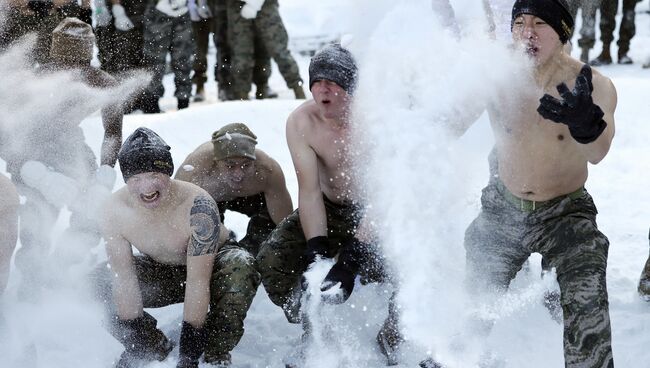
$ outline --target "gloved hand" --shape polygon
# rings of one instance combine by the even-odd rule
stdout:
[[[110,12],[106,5],[106,0],[95,0],[95,17],[98,27],[105,27],[109,26],[112,19],[111,13]]]
[[[183,321],[180,340],[178,368],[197,368],[198,366],[200,356],[202,355],[206,344],[206,331],[202,328],[198,329],[192,326],[189,322]]]
[[[353,238],[343,244],[339,252],[339,256],[338,260],[330,270],[321,284],[321,297],[323,301],[332,304],[339,304],[344,302],[348,299],[352,292],[354,287],[355,279],[358,273],[362,258],[364,254],[363,250],[366,245]],[[331,292],[336,285],[340,285],[340,292]]]
[[[326,257],[328,253],[329,246],[329,242],[327,236],[318,236],[307,240],[306,249],[304,255],[308,265],[314,262],[317,256]]]
[[[151,361],[155,360],[159,361],[163,361],[173,349],[173,345],[165,336],[162,331],[156,328],[157,321],[152,316],[145,312],[143,316],[135,319],[125,320],[117,319],[117,331],[114,331],[114,335],[125,347],[125,352],[121,359],[135,361],[140,360]]]
[[[128,31],[134,28],[132,21],[128,17],[123,6],[119,4],[114,4],[112,7],[115,28],[120,31]]]
[[[260,10],[263,4],[264,4],[264,0],[244,0],[245,4],[243,6],[241,10],[241,16],[246,19],[255,19],[257,14]]]
[[[592,81],[592,71],[589,65],[585,63],[576,79],[574,90],[571,92],[565,83],[561,83],[556,87],[562,99],[562,100],[557,99],[546,93],[540,100],[540,104],[537,110],[540,115],[546,119],[565,124],[569,127],[570,135],[578,142],[584,144],[590,143],[596,140],[602,133],[605,129],[607,125],[603,118],[604,114],[601,108],[593,102],[592,95],[593,88]]]

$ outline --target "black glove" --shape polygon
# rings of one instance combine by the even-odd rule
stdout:
[[[77,18],[86,23],[92,26],[92,9],[88,8],[83,8],[83,7],[79,9],[79,10]]]
[[[356,276],[358,272],[361,259],[363,244],[356,239],[352,239],[344,244],[340,250],[338,260],[328,273],[321,285],[321,291],[324,292],[330,289],[339,283],[342,293],[338,293],[333,295],[321,295],[323,301],[332,304],[339,304],[345,302],[349,297],[353,290]]]
[[[173,344],[166,338],[162,331],[156,328],[157,321],[152,316],[145,312],[143,316],[135,319],[125,320],[117,319],[116,328],[112,333],[125,347],[126,352],[123,355],[123,359],[154,361],[152,360],[162,361],[166,358],[173,348]]]
[[[563,100],[559,100],[546,93],[540,100],[540,104],[537,110],[540,115],[546,119],[565,124],[569,127],[570,135],[578,142],[584,144],[590,143],[596,140],[606,128],[607,124],[603,119],[604,114],[601,108],[593,102],[591,94],[593,90],[592,79],[592,71],[589,65],[585,64],[582,68],[577,78],[573,91],[569,90],[565,83],[561,83],[556,87]]]
[[[179,361],[176,368],[197,368],[198,366],[200,356],[203,354],[206,343],[206,333],[204,328],[197,329],[187,322],[183,321],[180,340],[179,357]]]
[[[328,253],[329,246],[329,242],[327,236],[317,236],[307,240],[307,244],[306,249],[304,255],[308,265],[309,264],[313,263],[316,257],[317,256],[326,257]]]
[[[43,18],[49,15],[50,11],[53,7],[53,3],[52,0],[29,0],[27,4],[28,8],[34,12],[37,17]]]

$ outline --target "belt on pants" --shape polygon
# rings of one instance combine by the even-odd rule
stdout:
[[[554,198],[549,200],[543,201],[533,201],[524,199],[514,195],[507,189],[503,183],[500,183],[502,190],[503,197],[509,202],[515,206],[522,211],[528,211],[528,212],[545,207],[553,203],[556,203],[560,200],[565,198],[576,199],[581,197],[584,195],[585,191],[584,187],[581,187],[573,192],[563,195]]]

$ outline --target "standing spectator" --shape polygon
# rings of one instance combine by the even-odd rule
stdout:
[[[595,46],[595,16],[601,0],[573,0],[569,5],[571,13],[574,19],[576,18],[578,9],[582,9],[582,25],[580,31],[580,38],[578,41],[578,45],[581,49],[581,53],[580,60],[585,63],[589,63],[589,51]]]
[[[232,48],[232,65],[233,91],[235,99],[247,100],[250,90],[254,67],[255,33],[257,33],[266,49],[276,62],[283,77],[289,88],[293,90],[296,98],[301,99],[305,98],[302,80],[300,76],[298,66],[288,49],[288,35],[279,13],[278,0],[247,0],[243,2],[238,0],[226,0],[227,7],[228,33],[228,41]]]
[[[153,72],[152,80],[145,94],[143,101],[143,113],[160,113],[158,101],[164,94],[164,88],[162,80],[165,69],[167,52],[171,53],[171,67],[174,74],[175,94],[178,109],[188,108],[191,91],[191,60],[194,50],[190,16],[188,12],[187,0],[158,0],[157,2],[149,4],[145,12],[144,29],[144,55],[147,65]]]
[[[600,4],[601,18],[600,22],[601,38],[603,45],[601,54],[591,62],[591,65],[596,66],[608,65],[612,63],[612,58],[610,52],[610,45],[613,40],[613,34],[616,27],[616,17],[619,1],[617,0],[603,0]],[[617,42],[618,48],[618,64],[632,64],[633,60],[628,55],[631,40],[635,34],[635,7],[638,0],[623,0],[622,9],[622,18],[619,33],[619,38]]]
[[[110,2],[110,9],[107,3],[111,0],[94,0],[95,6],[95,31],[98,49],[98,57],[102,69],[118,79],[125,77],[128,72],[135,69],[140,69],[145,67],[143,52],[144,13],[146,4],[145,0],[114,0]],[[127,100],[124,109],[126,114],[141,107],[142,92],[133,99]]]

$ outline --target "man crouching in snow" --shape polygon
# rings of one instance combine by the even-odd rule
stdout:
[[[257,259],[263,285],[273,303],[282,307],[289,322],[299,324],[302,320],[305,333],[309,334],[309,327],[300,312],[300,301],[302,293],[301,277],[308,267],[320,257],[331,258],[338,256],[338,260],[329,272],[321,285],[321,291],[327,291],[340,284],[339,294],[326,293],[322,295],[326,302],[339,303],[346,301],[353,289],[356,276],[361,273],[365,278],[381,281],[385,278],[383,263],[375,247],[361,242],[355,237],[360,219],[361,206],[354,189],[354,163],[351,159],[354,154],[351,133],[352,127],[349,119],[351,100],[357,77],[357,68],[351,53],[339,45],[329,45],[314,55],[309,66],[310,86],[314,99],[299,106],[288,118],[286,131],[289,148],[298,178],[299,190],[299,208],[281,222],[262,245]]]
[[[221,227],[217,205],[207,192],[193,184],[171,179],[173,164],[169,146],[154,132],[146,128],[138,128],[125,142],[120,151],[118,158],[126,186],[113,194],[106,203],[105,216],[102,226],[109,263],[101,265],[94,274],[98,295],[105,304],[109,315],[111,332],[126,348],[116,367],[134,367],[147,361],[164,360],[174,346],[156,326],[157,321],[142,309],[161,307],[176,303],[185,302],[180,342],[180,357],[177,367],[196,367],[206,344],[210,320],[208,308],[216,293],[211,294],[209,290],[218,288],[219,278],[213,266],[218,249],[229,242],[227,229]],[[141,253],[133,255],[132,245]]]

